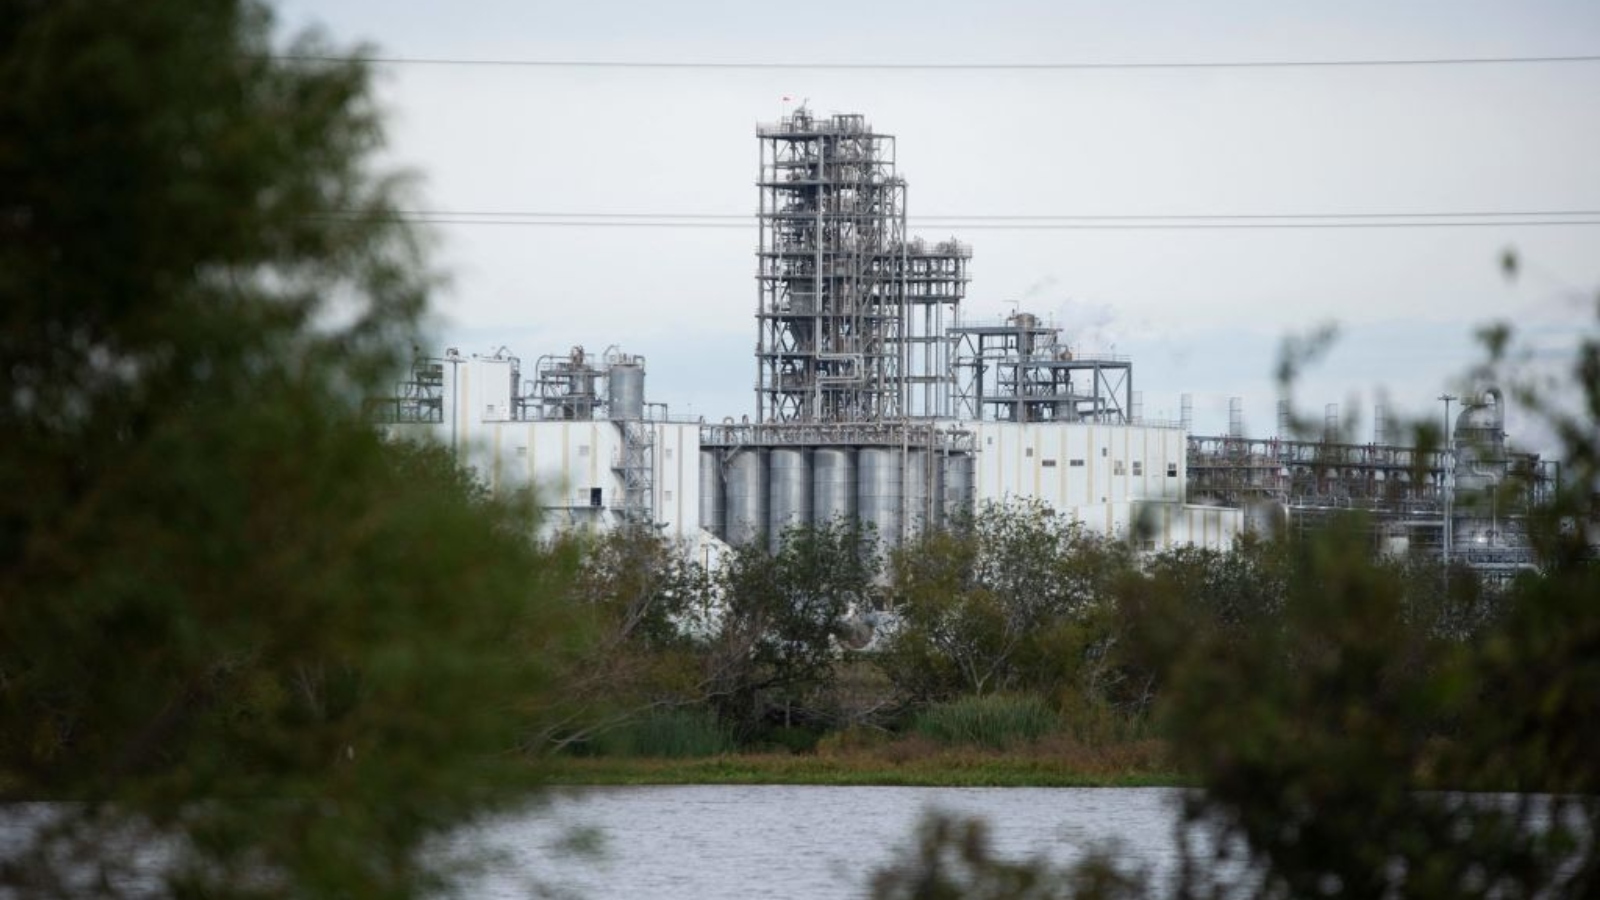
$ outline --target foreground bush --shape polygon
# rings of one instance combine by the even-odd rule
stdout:
[[[401,897],[436,895],[447,874],[430,843],[485,814],[527,801],[535,773],[513,750],[528,724],[520,713],[546,682],[549,643],[565,630],[550,602],[561,567],[533,545],[529,497],[489,499],[444,450],[387,445],[363,418],[362,398],[392,389],[391,376],[416,341],[431,279],[388,180],[370,167],[382,139],[364,66],[313,38],[282,47],[261,2],[114,3],[62,0],[0,3],[0,428],[0,809],[16,816],[20,801],[45,801],[36,830],[0,839],[0,896]],[[294,64],[273,55],[284,51],[327,61]]]

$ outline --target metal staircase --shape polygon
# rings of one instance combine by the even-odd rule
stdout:
[[[620,512],[625,521],[649,525],[654,521],[653,508],[654,486],[653,482],[655,430],[651,423],[639,420],[615,421],[623,439],[623,449],[613,468],[621,478],[624,489],[622,506]]]

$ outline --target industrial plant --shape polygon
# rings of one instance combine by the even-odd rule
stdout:
[[[448,442],[494,491],[537,486],[551,528],[646,524],[709,555],[729,545],[778,544],[789,527],[855,519],[892,546],[994,501],[1036,499],[1090,528],[1156,551],[1185,543],[1224,548],[1242,533],[1306,526],[1340,510],[1368,510],[1380,549],[1451,554],[1491,572],[1509,573],[1530,563],[1522,516],[1554,486],[1555,464],[1506,447],[1503,397],[1495,389],[1464,399],[1443,445],[1429,449],[1394,443],[1381,414],[1371,443],[1352,442],[1331,410],[1322,435],[1291,434],[1286,412],[1272,438],[1246,437],[1236,402],[1227,436],[1191,435],[1189,409],[1176,423],[1144,420],[1129,358],[1075,354],[1059,330],[1023,310],[997,321],[972,321],[963,316],[972,248],[953,239],[928,241],[907,232],[906,183],[896,169],[895,141],[855,114],[820,117],[803,108],[756,131],[759,147],[753,412],[715,421],[671,415],[666,404],[646,401],[646,359],[612,347],[595,354],[579,346],[527,362],[508,351],[419,357],[393,395],[374,402],[375,413],[395,436]]]

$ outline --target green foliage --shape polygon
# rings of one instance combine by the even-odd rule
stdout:
[[[538,717],[543,727],[531,737],[526,749],[533,753],[557,751],[603,739],[608,731],[642,726],[640,718],[667,714],[705,703],[707,689],[700,638],[712,599],[708,573],[679,548],[648,528],[622,528],[599,535],[576,533],[559,538],[556,545],[581,560],[578,571],[563,599],[571,623],[565,643],[549,658],[560,689],[546,694]]]
[[[1147,896],[1147,880],[1140,872],[1128,873],[1111,864],[1106,856],[1097,856],[1080,866],[1060,870],[1041,860],[1009,861],[996,856],[984,822],[931,814],[920,823],[914,846],[902,850],[896,862],[874,875],[871,895],[878,900],[1078,900],[1129,900]]]
[[[987,695],[965,697],[931,706],[918,713],[912,723],[915,732],[946,745],[967,745],[993,749],[1006,749],[1036,741],[1058,730],[1060,725],[1057,715],[1041,698],[1033,695]]]
[[[1552,503],[1527,519],[1541,566],[1501,592],[1488,592],[1461,573],[1406,567],[1371,560],[1364,536],[1354,527],[1337,528],[1295,547],[1283,623],[1255,623],[1227,645],[1205,635],[1179,652],[1167,718],[1174,747],[1208,787],[1189,803],[1190,829],[1216,828],[1248,848],[1254,887],[1262,896],[1305,896],[1315,892],[1364,897],[1592,896],[1600,884],[1600,853],[1591,837],[1600,830],[1599,771],[1591,751],[1599,737],[1592,712],[1600,698],[1600,576],[1591,557],[1596,505],[1595,439],[1600,402],[1581,405],[1583,420],[1538,403],[1535,391],[1523,391],[1536,409],[1544,409],[1566,443],[1567,477]],[[1571,376],[1582,398],[1600,398],[1600,373],[1584,363],[1600,348],[1600,336],[1584,339]],[[1509,332],[1493,328],[1485,337],[1494,359],[1509,345]],[[1498,796],[1425,791],[1422,787],[1516,792]],[[1210,871],[1202,853],[1195,873]]]
[[[1108,610],[1111,586],[1129,570],[1132,561],[1124,544],[1089,533],[1069,519],[1037,502],[983,505],[968,522],[949,530],[930,532],[893,554],[890,565],[892,606],[899,622],[880,659],[891,680],[913,700],[942,700],[963,693],[1055,690],[1093,676],[1091,664],[1107,650],[1107,634],[1100,624]]]
[[[360,63],[289,65],[270,59],[270,18],[258,3],[214,0],[182,4],[7,1],[0,16],[0,371],[0,653],[0,797],[64,801],[30,847],[7,847],[0,858],[0,892],[71,896],[115,885],[140,848],[169,847],[164,891],[181,896],[405,897],[432,891],[442,874],[421,848],[467,820],[526,800],[533,772],[511,750],[529,725],[522,711],[547,683],[546,650],[563,629],[552,603],[566,565],[532,545],[529,498],[488,499],[441,450],[388,446],[359,419],[360,403],[411,343],[429,283],[412,236],[396,223],[393,183],[370,175],[368,157],[382,140]],[[321,40],[304,39],[297,54],[336,56]]]
[[[736,549],[718,573],[717,588],[722,602],[706,647],[705,670],[712,699],[724,718],[735,725],[742,739],[754,736],[764,718],[779,717],[785,724],[814,718],[817,694],[833,686],[845,636],[847,614],[877,608],[875,583],[880,564],[875,534],[849,521],[790,529],[775,556],[754,545]]]
[[[692,641],[689,630],[699,625],[709,601],[708,574],[683,549],[649,528],[635,526],[615,529],[599,535],[574,534],[561,539],[575,545],[582,562],[571,594],[577,605],[592,612],[598,629],[613,643],[633,643],[644,649],[661,650],[683,647]]]
[[[767,724],[749,737],[746,746],[758,752],[801,753],[811,753],[817,750],[822,734],[821,728]]]
[[[589,750],[596,755],[637,758],[689,758],[713,756],[730,752],[735,748],[728,728],[719,722],[712,711],[703,708],[658,711],[636,718],[596,736]]]
[[[1159,680],[1159,721],[1181,766],[1204,787],[1186,795],[1178,832],[1181,856],[1169,894],[1179,897],[1590,897],[1600,893],[1600,778],[1593,747],[1600,746],[1600,568],[1594,560],[1600,497],[1600,334],[1590,333],[1581,342],[1568,386],[1554,396],[1523,385],[1513,389],[1547,417],[1565,445],[1563,482],[1550,503],[1527,518],[1539,565],[1500,590],[1433,564],[1375,559],[1367,526],[1356,517],[1338,520],[1319,532],[1266,547],[1243,543],[1228,555],[1189,549],[1157,557],[1143,574],[1117,582],[1121,642],[1116,665]],[[1064,873],[1041,863],[996,861],[983,842],[948,822],[924,826],[922,841],[877,881],[877,896],[1145,896],[1155,887],[1117,880],[1105,852]],[[1512,347],[1509,329],[1491,329],[1485,337],[1494,364]]]

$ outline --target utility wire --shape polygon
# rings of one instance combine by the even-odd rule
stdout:
[[[1132,221],[1189,222],[1248,220],[1343,220],[1600,217],[1600,210],[1457,211],[1316,213],[1128,214],[908,214],[907,220],[926,223],[960,223],[997,221],[1064,222]],[[404,217],[566,219],[606,220],[732,220],[746,222],[756,218],[756,213],[531,211],[519,210],[448,210],[404,209],[395,214]],[[768,218],[805,221],[816,218],[814,213],[767,213]],[[868,214],[823,214],[823,220],[852,220],[882,217]]]
[[[1279,60],[1137,62],[890,62],[752,61],[706,62],[658,60],[629,61],[621,60],[445,58],[437,57],[364,57],[363,62],[388,66],[476,67],[505,67],[563,69],[745,70],[938,71],[1048,71],[1355,68],[1504,65],[1583,64],[1600,62],[1600,55],[1559,56],[1449,57],[1390,59]],[[278,61],[306,63],[349,63],[349,58],[313,55],[285,55],[272,57]]]
[[[999,215],[991,214],[907,216],[918,227],[960,230],[1054,230],[1059,231],[1328,229],[1600,226],[1600,210],[1449,211],[1445,212],[1172,214],[1144,215]],[[749,230],[755,214],[707,213],[443,210],[397,210],[391,218],[415,224],[585,228],[641,228]],[[329,213],[328,218],[365,217],[366,213],[350,210]],[[809,215],[777,217],[777,221],[805,222],[815,218]],[[822,216],[825,221],[854,221],[862,216]]]
[[[1259,230],[1282,229],[1387,229],[1473,227],[1551,227],[1600,225],[1598,219],[1532,219],[1453,221],[1447,220],[1335,222],[1197,222],[1091,223],[978,223],[949,226],[963,230],[1119,231],[1124,230]],[[749,230],[750,225],[729,222],[568,219],[526,219],[427,217],[397,217],[414,224],[584,228],[663,228],[683,230]]]

